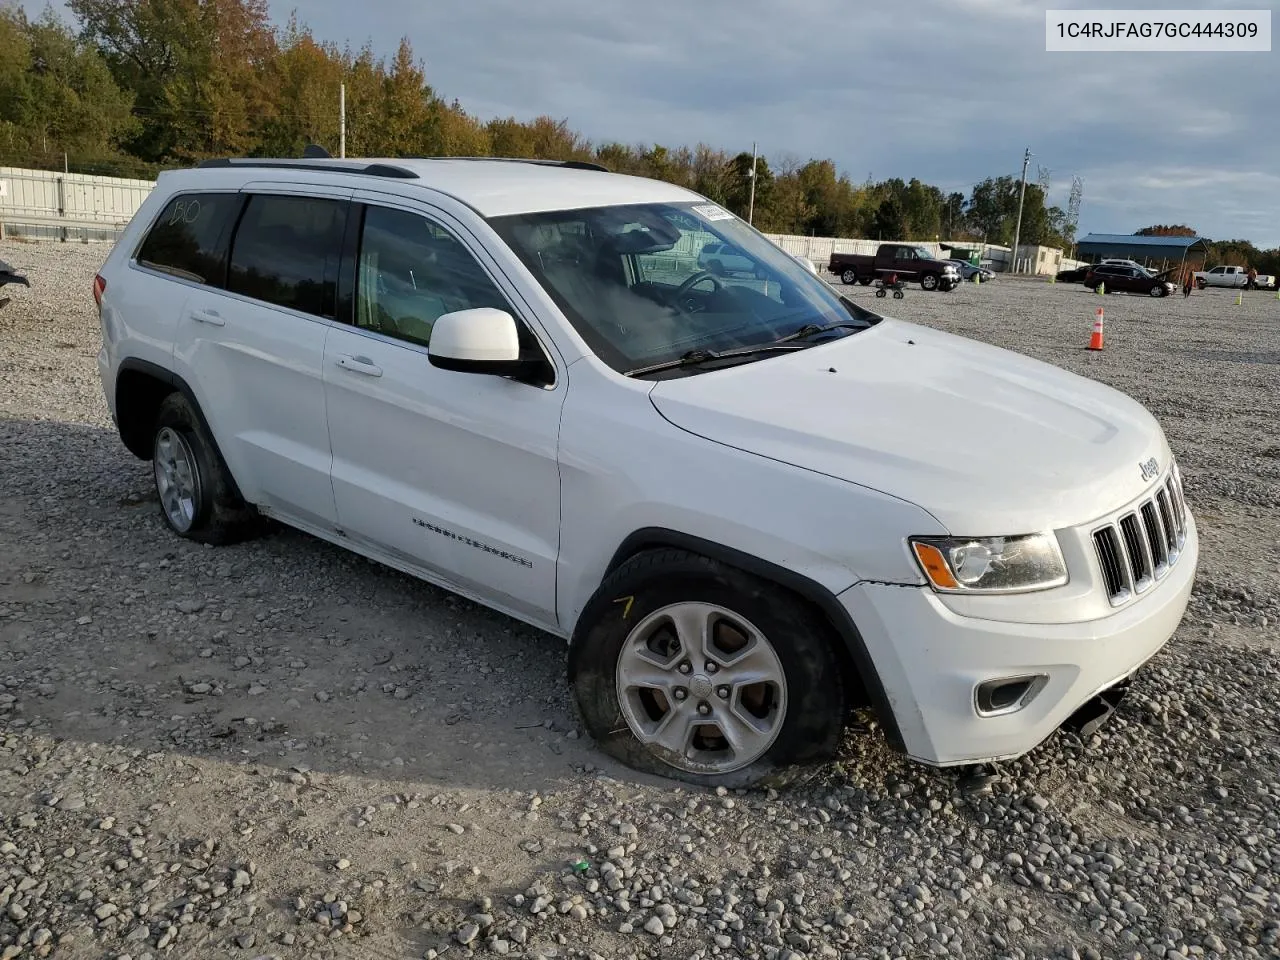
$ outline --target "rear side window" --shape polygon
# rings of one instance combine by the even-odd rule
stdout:
[[[239,193],[205,193],[201,194],[181,194],[170,200],[142,243],[137,258],[140,264],[202,284],[222,285],[225,277],[227,229],[242,203]]]
[[[320,316],[332,317],[334,313],[334,291],[346,211],[345,202],[330,199],[290,196],[252,195],[232,242],[227,288],[233,292],[284,307]]]

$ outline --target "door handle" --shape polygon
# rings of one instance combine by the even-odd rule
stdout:
[[[192,312],[193,319],[200,322],[216,326],[224,326],[226,321],[215,310],[209,309],[200,309]]]
[[[367,376],[378,377],[382,376],[382,369],[366,357],[355,357],[347,355],[340,355],[335,359],[336,364],[344,369]]]

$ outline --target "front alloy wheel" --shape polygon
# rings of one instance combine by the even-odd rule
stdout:
[[[925,274],[921,279],[921,285],[924,290],[931,291],[937,288],[939,283],[939,280],[937,276],[932,274]]]
[[[569,677],[583,725],[601,750],[634,769],[707,787],[776,786],[806,778],[836,753],[849,708],[845,673],[835,652],[840,639],[819,611],[782,587],[710,558],[671,548],[655,548],[638,552],[604,579],[579,618],[570,644]]]
[[[687,773],[718,775],[737,771],[761,758],[775,742],[787,713],[787,685],[779,656],[762,632],[745,618],[713,603],[683,602],[657,609],[636,625],[623,643],[617,665],[617,693],[623,716],[638,740],[662,761]]]

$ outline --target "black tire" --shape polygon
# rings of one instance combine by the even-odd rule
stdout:
[[[1205,281],[1199,278],[1196,282],[1197,289],[1201,291],[1205,290],[1207,285]]]
[[[878,298],[882,298],[886,296],[886,291],[882,288],[876,290],[875,296]]]
[[[920,284],[922,288],[927,291],[932,291],[938,288],[940,282],[939,278],[936,274],[926,273],[921,277]]]
[[[1169,291],[1161,285],[1154,285],[1149,292],[1150,297],[1158,298],[1166,296]]]
[[[895,299],[904,299],[904,293],[899,290],[895,291],[893,295]]]
[[[853,285],[858,279],[857,274],[852,268],[846,268],[841,274],[841,282],[847,285]]]
[[[835,645],[839,641],[823,617],[788,591],[737,569],[686,551],[665,548],[642,552],[624,563],[606,579],[585,608],[573,636],[569,656],[569,678],[584,727],[601,750],[634,770],[708,787],[737,788],[795,783],[812,775],[836,755],[849,707]],[[616,687],[619,655],[632,627],[657,610],[680,601],[716,604],[752,622],[768,639],[782,666],[787,689],[787,705],[781,728],[771,746],[750,765],[722,774],[694,772],[667,763],[635,737],[623,714]]]
[[[873,280],[869,277],[866,277],[858,279],[858,283],[864,286],[869,286]]]
[[[241,541],[260,534],[266,527],[265,521],[254,507],[244,502],[220,453],[190,401],[181,392],[173,392],[161,402],[153,432],[153,463],[156,442],[163,430],[170,429],[181,437],[193,456],[199,494],[194,499],[194,510],[190,526],[184,530],[177,528],[161,503],[160,513],[168,528],[180,536],[204,544],[223,545]]]

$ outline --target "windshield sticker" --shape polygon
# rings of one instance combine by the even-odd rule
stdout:
[[[709,221],[714,221],[732,219],[734,215],[733,214],[714,204],[709,204],[692,207],[693,211]]]

